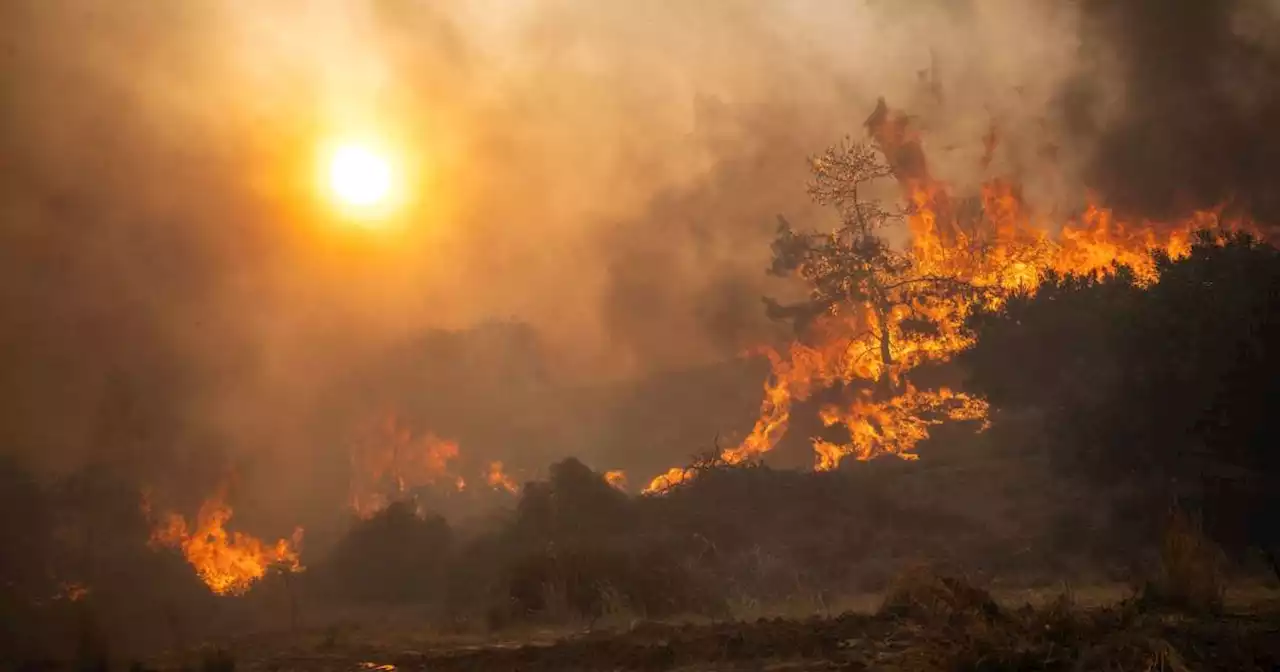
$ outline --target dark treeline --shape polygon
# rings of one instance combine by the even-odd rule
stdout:
[[[1280,458],[1275,410],[1280,391],[1280,258],[1276,248],[1245,234],[1223,236],[1200,231],[1188,256],[1177,259],[1155,254],[1156,281],[1145,286],[1124,266],[1090,275],[1048,275],[1035,292],[1011,298],[1000,310],[979,314],[970,322],[977,343],[960,357],[970,376],[969,386],[1006,411],[1033,409],[1043,415],[1053,455],[1067,472],[1103,484],[1127,487],[1134,493],[1130,503],[1149,513],[1162,505],[1184,507],[1203,517],[1210,533],[1221,543],[1238,550],[1254,546],[1272,557],[1280,532],[1277,514]]]

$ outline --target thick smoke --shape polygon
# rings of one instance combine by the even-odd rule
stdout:
[[[941,177],[976,184],[984,134],[998,122],[1011,155],[1033,145],[1067,76],[1078,70],[1074,14],[1014,0],[985,3],[715,2],[600,3],[593,0],[437,2],[280,0],[265,3],[21,0],[0,3],[6,103],[0,113],[0,325],[0,437],[4,450],[39,457],[56,467],[106,460],[182,482],[177,465],[213,479],[221,454],[256,466],[264,503],[330,496],[315,486],[340,466],[342,421],[390,404],[425,407],[451,394],[442,366],[412,348],[432,329],[464,330],[492,319],[528,322],[540,338],[542,384],[588,384],[721,360],[778,336],[759,303],[776,214],[820,226],[824,216],[804,196],[805,156],[858,129],[879,96],[925,115],[930,155]],[[334,138],[372,133],[398,149],[414,194],[394,227],[369,231],[338,222],[315,184],[317,147]],[[470,425],[497,427],[515,405],[570,444],[577,411],[538,392],[504,390],[497,374]],[[399,371],[408,404],[357,371]],[[556,446],[489,447],[552,454]]]
[[[1182,216],[1187,210],[1229,204],[1267,222],[1280,221],[1280,193],[1275,189],[1274,168],[1280,160],[1280,49],[1280,6],[1270,0],[1198,1],[1194,0],[1083,1],[1082,73],[1063,93],[1063,115],[1076,140],[1096,145],[1085,179],[1108,203],[1129,214],[1158,218]]]
[[[89,11],[76,3],[14,2],[3,6],[6,105],[0,113],[0,282],[0,392],[6,401],[0,411],[0,438],[5,450],[33,454],[62,467],[89,460],[122,463],[139,468],[182,446],[205,452],[213,428],[199,409],[254,368],[252,343],[244,339],[245,305],[237,300],[235,269],[252,267],[274,248],[273,231],[246,225],[260,213],[245,178],[254,170],[206,124],[194,125],[192,120],[216,118],[216,110],[202,109],[158,115],[156,107],[187,78],[213,83],[220,76],[209,57],[213,48],[196,4],[167,5],[145,15],[127,11]],[[156,39],[145,30],[147,21],[167,26],[163,39]]]

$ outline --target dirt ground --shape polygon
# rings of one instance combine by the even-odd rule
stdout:
[[[349,671],[678,670],[1248,670],[1280,670],[1280,601],[1273,596],[1250,596],[1248,605],[1235,598],[1223,613],[1192,615],[1149,609],[1130,601],[1100,605],[1087,594],[1082,600],[1039,599],[1037,606],[955,601],[952,597],[873,613],[846,613],[838,616],[780,617],[721,623],[681,623],[633,622],[586,631],[528,631],[481,639],[458,635],[402,637],[366,628],[343,633],[333,628],[296,637],[254,637],[228,642],[220,660],[238,670],[289,671]],[[218,669],[218,656],[209,650],[153,664],[159,669]]]

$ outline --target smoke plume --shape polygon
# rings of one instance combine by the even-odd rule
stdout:
[[[517,350],[487,336],[447,363],[421,346],[433,330],[464,331],[493,320],[530,324],[540,343],[517,351],[545,360],[509,370],[538,370],[538,386],[583,386],[724,360],[780,336],[758,300],[777,291],[764,274],[777,214],[820,227],[826,219],[805,197],[806,157],[859,128],[879,97],[920,116],[933,171],[960,186],[979,184],[984,167],[1024,177],[1030,197],[1069,202],[1081,168],[1108,199],[1154,213],[1181,194],[1200,205],[1235,195],[1261,210],[1277,205],[1262,183],[1276,143],[1251,140],[1276,109],[1273,55],[1260,38],[1234,32],[1226,8],[1161,13],[1165,3],[1084,4],[1080,12],[1054,3],[998,2],[642,2],[487,0],[458,4],[405,0],[281,0],[266,3],[18,0],[0,6],[6,100],[0,116],[0,382],[2,447],[60,467],[107,461],[172,481],[207,479],[222,458],[257,466],[242,481],[269,507],[340,498],[344,426],[391,405],[421,407],[419,431],[437,416],[463,427],[502,427],[515,409],[559,434],[482,448],[506,463],[608,438],[600,428],[571,432],[586,402],[549,401],[542,388],[511,385],[505,368],[463,377],[456,362],[506,362]],[[339,221],[315,182],[323,144],[366,134],[394,147],[412,193],[391,227],[370,230]],[[1001,153],[992,163],[982,139],[998,127]],[[482,391],[457,394],[462,379],[496,381]],[[475,398],[476,409],[445,402]]]
[[[1137,0],[1114,2],[1087,0],[1080,3],[1083,14],[1080,73],[1062,93],[1063,116],[1074,139],[1095,147],[1087,166],[1086,181],[1120,212],[1154,218],[1174,216],[1189,209],[1229,204],[1266,222],[1280,218],[1280,195],[1274,187],[1271,168],[1280,158],[1280,133],[1274,121],[1280,117],[1280,46],[1275,37],[1280,26],[1280,6],[1269,0],[1239,0],[1220,2]]]

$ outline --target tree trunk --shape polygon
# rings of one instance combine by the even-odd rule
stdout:
[[[289,618],[290,632],[296,634],[298,630],[298,609],[295,588],[291,576],[292,572],[287,568],[282,568],[283,581],[286,591]]]
[[[877,301],[875,308],[877,319],[879,323],[877,336],[879,343],[880,356],[883,367],[879,382],[885,394],[891,397],[896,391],[892,373],[894,364],[889,323],[889,311],[885,310],[881,302]]]
[[[882,362],[884,366],[884,372],[882,377],[887,381],[890,387],[890,391],[892,391],[892,373],[893,361],[891,347],[890,336],[886,328],[880,335],[880,351]]]

